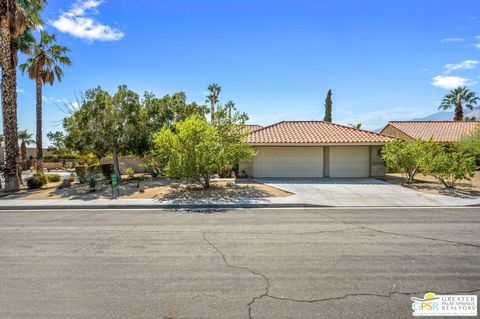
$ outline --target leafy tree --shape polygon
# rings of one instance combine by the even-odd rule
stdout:
[[[418,140],[412,143],[409,143],[405,141],[395,140],[387,143],[382,149],[381,154],[388,168],[394,171],[397,171],[405,175],[409,183],[413,182],[415,176],[419,171],[422,165],[431,158],[433,153],[437,152],[440,145],[430,140],[426,141]]]
[[[422,163],[422,172],[433,176],[443,184],[446,188],[453,189],[458,181],[464,179],[469,180],[474,174],[476,169],[475,158],[472,156],[465,155],[464,153],[456,151],[444,151],[435,154]]]
[[[66,147],[84,154],[93,153],[99,158],[109,154],[112,154],[115,174],[120,179],[119,155],[131,155],[143,156],[148,149],[148,132],[146,127],[147,119],[147,113],[141,105],[139,95],[128,89],[126,85],[121,85],[115,94],[111,95],[100,87],[86,91],[78,110],[70,116],[64,119],[64,127],[66,134],[65,141]]]
[[[221,137],[221,141],[225,156],[225,163],[222,169],[231,173],[231,171],[242,159],[248,159],[254,155],[253,150],[249,147],[242,147],[248,134],[245,130],[246,123],[249,118],[246,113],[237,111],[234,101],[228,101],[225,105],[217,110],[215,116],[215,125],[217,130]]]
[[[59,131],[55,131],[57,132],[51,132],[47,133],[47,137],[51,143],[49,148],[47,149],[55,155],[61,158],[75,158],[77,157],[75,153],[68,149],[66,145],[66,137],[64,133]]]
[[[222,88],[217,83],[213,83],[208,86],[208,89],[209,93],[207,96],[207,101],[205,102],[210,102],[211,110],[210,108],[211,119],[211,123],[214,123],[215,119],[216,105],[218,104],[219,100],[219,96]]]
[[[13,0],[11,1],[0,1],[0,64],[2,71],[2,101],[3,127],[5,139],[5,150],[6,158],[5,169],[3,173],[5,180],[5,191],[14,191],[19,189],[20,182],[19,175],[19,161],[17,115],[16,76],[17,54],[18,50],[22,50],[25,38],[22,33],[42,24],[43,22],[40,17],[39,13],[43,8],[46,2],[45,0]]]
[[[331,89],[329,89],[326,97],[324,107],[325,105],[325,110],[324,121],[328,122],[332,122],[332,96],[333,94]]]
[[[458,149],[468,155],[473,156],[476,158],[477,162],[480,162],[480,125],[475,131],[473,134],[463,137],[456,145]]]
[[[21,148],[21,159],[23,162],[26,161],[26,153],[27,145],[29,145],[35,143],[35,142],[33,139],[33,134],[28,133],[27,129],[22,131],[19,131],[18,136],[18,140],[20,141],[21,145],[20,150]]]
[[[187,98],[184,92],[179,92],[172,95],[167,95],[161,98],[158,98],[152,93],[145,92],[142,102],[146,110],[148,119],[148,128],[150,132],[154,133],[161,129],[163,126],[167,126],[171,128],[174,121],[181,121],[191,116],[196,116],[204,118],[207,110],[205,105],[199,105],[195,102],[189,103],[185,102]]]
[[[56,36],[48,33],[45,31],[40,31],[40,40],[38,44],[33,45],[30,56],[25,63],[19,66],[23,73],[27,72],[30,79],[35,80],[36,84],[36,122],[37,172],[43,172],[43,157],[42,134],[42,93],[43,85],[48,84],[53,85],[56,80],[60,82],[63,76],[63,71],[59,65],[71,65],[71,61],[67,54],[69,49],[63,46],[56,44]]]
[[[464,108],[472,110],[477,103],[479,99],[476,95],[476,93],[468,89],[464,86],[465,87],[459,87],[450,91],[443,99],[438,109],[447,110],[454,106],[455,110],[454,121],[463,121]]]
[[[202,184],[204,188],[209,188],[211,176],[216,173],[223,167],[231,163],[231,148],[235,147],[243,149],[235,152],[242,155],[243,159],[247,159],[253,155],[253,151],[243,138],[241,141],[235,141],[234,146],[223,140],[222,136],[217,127],[208,123],[203,119],[194,116],[182,121],[174,123],[174,130],[168,128],[164,128],[154,136],[154,141],[155,147],[154,154],[165,166],[165,172],[169,177],[187,178],[191,178]]]

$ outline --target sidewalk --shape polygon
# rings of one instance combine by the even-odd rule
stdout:
[[[46,200],[0,199],[0,211],[5,210],[36,210],[59,209],[147,209],[151,208],[166,209],[204,209],[208,208],[212,209],[255,208],[285,208],[330,207],[445,207],[480,206],[480,199],[469,199],[449,198],[445,196],[437,195],[427,195],[428,201],[404,202],[386,205],[373,199],[367,202],[351,201],[340,202],[336,201],[322,201],[303,198],[297,195],[280,198],[248,199],[242,198],[232,201],[216,201],[207,199],[193,200],[173,200],[163,201],[156,199],[117,199],[113,200],[105,199],[83,200],[74,200],[56,199]]]
[[[276,197],[259,199],[250,199],[242,198],[232,201],[215,201],[207,199],[185,200],[173,200],[163,201],[156,199],[117,199],[113,200],[107,199],[83,200],[69,200],[63,199],[59,200],[55,199],[49,200],[29,200],[17,199],[9,200],[0,198],[0,210],[23,210],[28,209],[32,210],[51,209],[112,209],[116,208],[121,209],[127,209],[156,208],[162,209],[215,208],[239,208],[286,207],[294,208],[297,207],[323,207],[327,206],[316,203],[309,203],[295,195],[288,197],[280,198]]]

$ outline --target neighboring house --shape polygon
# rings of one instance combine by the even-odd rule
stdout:
[[[26,152],[26,156],[27,160],[31,158],[31,157],[35,158],[36,156],[36,148],[32,147],[27,147]],[[3,165],[4,165],[5,161],[5,150],[4,143],[0,144],[0,164]],[[47,156],[54,155],[47,149],[43,149],[43,153],[44,157]],[[19,150],[20,152],[20,148],[19,146]]]
[[[454,142],[458,141],[463,137],[473,134],[478,127],[480,122],[474,121],[390,121],[380,133],[410,142],[417,139],[426,140],[431,139],[438,142]]]
[[[252,124],[248,124],[244,127],[242,128],[241,133],[250,133],[258,129],[264,128],[260,125]]]
[[[252,145],[257,153],[249,162],[240,163],[240,174],[245,174],[250,177],[361,177],[381,176],[385,174],[385,166],[380,154],[381,146],[394,138],[377,133],[321,121],[284,121],[253,131],[247,138],[248,142]]]

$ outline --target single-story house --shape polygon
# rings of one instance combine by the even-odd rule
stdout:
[[[410,142],[411,142],[417,139],[426,140],[431,139],[437,142],[457,142],[463,137],[473,134],[478,127],[480,122],[476,121],[390,121],[381,131],[381,133],[390,136]]]
[[[262,178],[281,177],[366,177],[381,176],[385,174],[385,166],[380,154],[381,147],[393,138],[382,134],[322,121],[283,121],[278,123],[252,131],[247,139],[257,153],[250,161],[240,163],[239,172],[250,177]]]

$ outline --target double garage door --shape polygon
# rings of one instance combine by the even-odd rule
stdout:
[[[329,147],[327,152],[324,147],[261,147],[257,148],[257,154],[253,160],[253,177],[324,177],[324,171],[331,177],[369,177],[369,146],[358,146],[356,147]]]

